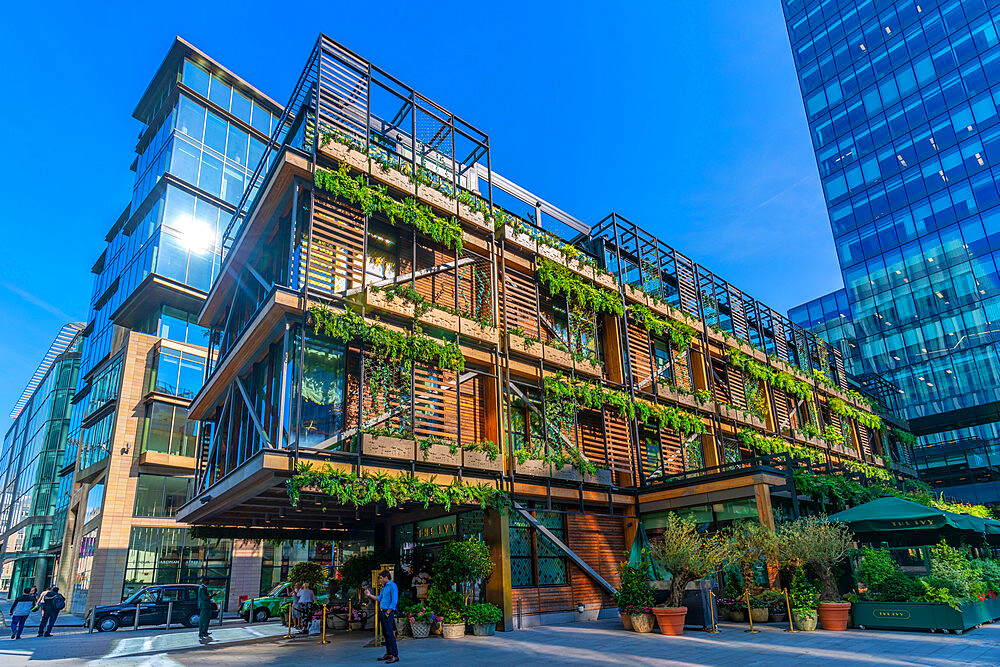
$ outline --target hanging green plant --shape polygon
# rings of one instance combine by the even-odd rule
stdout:
[[[453,217],[440,217],[434,214],[430,207],[418,203],[412,198],[406,198],[402,203],[389,196],[387,187],[367,184],[362,176],[351,177],[349,165],[345,162],[341,164],[337,170],[317,169],[314,176],[314,183],[317,188],[329,192],[357,205],[366,216],[380,211],[393,223],[399,222],[414,227],[420,232],[447,247],[461,251],[463,238],[461,224]]]
[[[623,306],[620,294],[595,285],[578,275],[562,264],[543,257],[536,258],[537,272],[539,279],[549,289],[552,294],[565,294],[571,303],[590,312],[604,312],[620,316],[624,314]]]
[[[807,459],[816,463],[825,462],[825,453],[813,447],[797,444],[775,436],[768,436],[758,432],[749,430],[740,430],[737,435],[746,447],[752,451],[768,454],[786,453],[795,458]]]
[[[910,433],[902,430],[896,427],[892,427],[892,432],[898,442],[904,446],[913,447],[917,445],[917,437]]]
[[[373,353],[383,355],[389,359],[407,363],[416,361],[433,365],[443,369],[463,372],[465,368],[465,359],[457,343],[453,341],[441,341],[417,332],[407,334],[393,330],[375,321],[368,321],[351,311],[334,313],[323,305],[313,305],[310,310],[316,331],[337,340],[345,342],[356,339],[363,340]]]
[[[422,480],[405,473],[393,476],[383,473],[363,472],[359,475],[353,472],[337,470],[329,466],[315,471],[309,463],[301,463],[296,466],[296,472],[286,483],[287,492],[292,505],[297,507],[302,490],[308,487],[335,498],[339,504],[359,507],[376,503],[383,503],[388,507],[395,507],[407,502],[420,503],[426,510],[432,504],[443,504],[446,511],[450,511],[452,505],[477,504],[484,508],[492,507],[505,511],[510,504],[509,495],[494,485],[467,483],[457,479],[447,485],[437,484],[432,476],[429,480]]]
[[[884,421],[877,415],[863,411],[855,407],[836,397],[830,397],[828,404],[832,412],[842,417],[852,419],[872,430],[884,430]]]
[[[629,314],[650,333],[657,335],[666,335],[677,348],[682,353],[688,349],[691,343],[697,336],[697,332],[694,328],[682,323],[657,315],[652,309],[640,304],[628,304],[627,309]]]

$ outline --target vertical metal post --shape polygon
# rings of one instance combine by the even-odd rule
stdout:
[[[327,605],[323,603],[322,608],[321,631],[321,639],[320,644],[328,644],[329,642],[326,638],[326,629],[327,609]]]
[[[168,605],[166,621],[166,630],[170,630],[171,622],[173,605],[173,601],[168,601]]]
[[[751,627],[743,632],[747,633],[758,633],[761,631],[753,629],[753,623],[750,602],[749,590],[745,590],[745,597],[747,608],[747,616]]]
[[[790,606],[790,602],[787,589],[783,589],[789,621],[789,628],[783,631],[786,632],[798,632],[799,630],[795,629],[793,624],[792,611]]]
[[[137,632],[139,625],[140,605],[137,603],[134,617],[133,630]]]
[[[255,621],[255,600],[252,596],[249,601],[249,606],[248,624],[252,625]]]

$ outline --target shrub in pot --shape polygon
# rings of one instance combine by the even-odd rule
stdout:
[[[778,562],[778,549],[775,532],[755,521],[743,521],[730,526],[725,535],[729,551],[732,555],[733,564],[737,567],[742,578],[743,586],[742,596],[745,600],[750,597],[751,591],[755,585],[755,572],[762,562],[773,564]],[[761,613],[761,605],[751,600],[750,613],[755,614],[753,618],[754,622],[766,622],[766,604]],[[764,621],[758,620],[764,617]],[[755,607],[758,611],[754,612]]]
[[[769,618],[769,603],[759,597],[755,596],[750,597],[749,614],[753,622],[758,623],[766,623]]]
[[[639,631],[634,625],[634,616],[643,614],[642,608],[651,609],[654,603],[653,590],[648,580],[649,560],[644,552],[639,564],[634,566],[625,561],[619,563],[616,568],[621,584],[615,596],[625,629]],[[650,614],[649,625],[651,630],[652,617]]]
[[[650,556],[660,566],[672,574],[667,602],[653,610],[663,634],[678,635],[682,634],[687,609],[683,604],[684,591],[688,583],[702,578],[726,565],[731,558],[728,539],[721,535],[706,537],[699,534],[693,517],[682,518],[670,512],[666,518],[663,534],[651,543]]]
[[[782,526],[783,536],[778,538],[792,563],[808,565],[820,581],[820,603],[818,609],[819,623],[824,630],[846,630],[851,606],[850,602],[842,602],[834,572],[835,567],[845,559],[850,548],[852,536],[846,524],[828,521],[824,515],[799,518]]]
[[[792,620],[798,630],[803,631],[815,631],[818,616],[816,610],[819,603],[819,595],[815,587],[808,580],[801,566],[796,569],[793,579],[789,596],[792,608]]]
[[[761,592],[756,596],[757,603],[768,612],[765,620],[759,621],[757,616],[752,617],[755,622],[765,622],[772,621],[787,620],[783,596],[779,591],[769,589]],[[776,619],[775,614],[776,610],[782,617]]]
[[[414,638],[425,638],[429,636],[432,625],[438,620],[438,616],[423,602],[419,602],[407,608],[406,613],[411,631]]]
[[[462,607],[454,607],[446,609],[442,612],[441,623],[442,636],[446,639],[452,639],[464,637],[466,629],[466,623]]]
[[[466,616],[468,624],[472,625],[474,635],[479,636],[494,636],[497,623],[503,620],[503,611],[498,607],[489,603],[479,603],[468,606]]]
[[[643,633],[647,633],[651,632],[653,627],[655,618],[653,612],[653,607],[644,605],[630,607],[630,618],[635,632]]]

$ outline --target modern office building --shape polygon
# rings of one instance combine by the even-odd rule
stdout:
[[[810,500],[795,492],[792,470],[885,478],[913,476],[912,453],[871,411],[870,399],[849,388],[840,352],[616,213],[589,225],[490,169],[493,146],[485,133],[321,34],[272,135],[273,148],[258,169],[262,187],[246,195],[223,238],[223,266],[200,311],[198,324],[212,329],[208,377],[192,401],[188,416],[211,425],[211,436],[197,440],[195,491],[176,514],[202,537],[312,537],[390,553],[404,581],[448,539],[479,535],[490,545],[495,568],[486,596],[504,608],[505,625],[566,621],[613,612],[614,567],[642,523],[651,535],[661,530],[666,511],[678,510],[716,527],[738,519],[796,515]],[[516,503],[507,514],[452,494],[473,484],[481,494],[507,491]],[[303,477],[304,465],[329,477]]]
[[[958,442],[1000,444],[1000,360],[996,325],[1000,318],[1000,211],[997,184],[1000,179],[1000,42],[996,21],[1000,4],[994,0],[829,1],[781,0],[842,272],[853,329],[849,345],[857,345],[859,373],[876,372],[899,389],[903,412],[924,448]],[[842,312],[843,299],[833,295],[837,308],[806,304],[811,331],[831,329],[830,314]]]
[[[63,518],[55,511],[59,483],[58,472],[68,437],[71,403],[76,388],[80,354],[82,323],[70,323],[63,326],[25,388],[10,415],[14,421],[5,436],[0,454],[0,590],[5,597],[16,597],[25,586],[36,585],[41,590],[51,582],[60,550]]]
[[[188,404],[202,384],[208,351],[208,332],[194,321],[221,262],[220,235],[245,191],[282,107],[188,43],[176,39],[132,114],[142,124],[131,165],[136,177],[127,204],[106,231],[107,247],[93,265],[94,284],[81,353],[79,386],[73,401],[69,444],[62,459],[58,513],[66,518],[59,577],[71,611],[81,613],[94,605],[115,603],[143,584],[194,581],[208,575],[220,594],[259,594],[260,546],[217,540],[193,540],[173,516],[190,495],[200,432],[198,423],[188,419]]]

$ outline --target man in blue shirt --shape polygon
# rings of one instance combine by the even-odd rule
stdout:
[[[396,639],[394,633],[395,629],[394,622],[398,598],[398,589],[396,585],[391,579],[391,573],[387,570],[383,570],[379,576],[381,590],[377,598],[370,590],[365,592],[370,599],[377,599],[380,608],[382,629],[385,641],[387,653],[377,660],[388,663],[394,663],[399,661]]]

